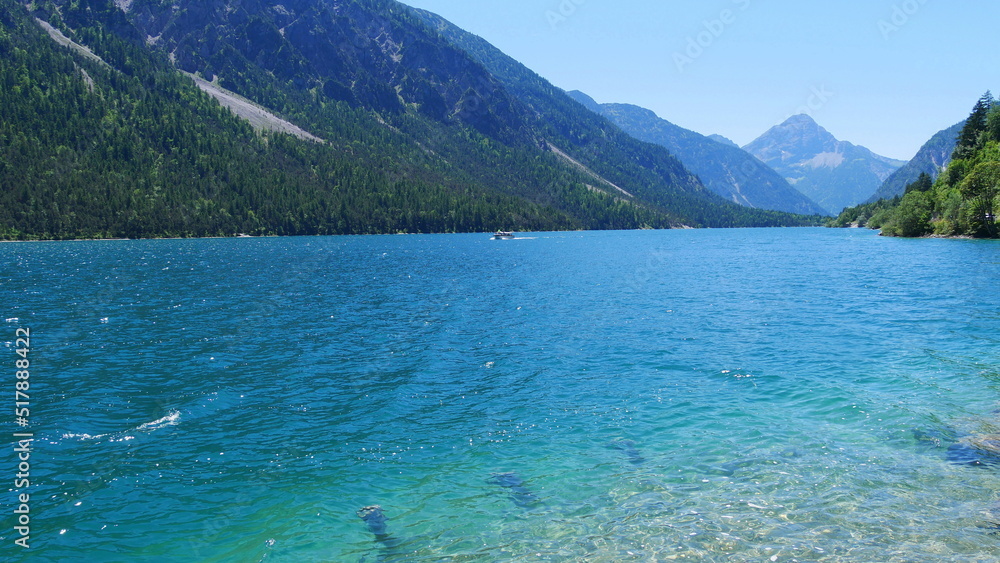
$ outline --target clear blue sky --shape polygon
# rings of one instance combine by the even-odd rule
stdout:
[[[652,109],[661,117],[704,134],[720,133],[743,145],[786,118],[804,109],[839,139],[863,145],[885,156],[908,160],[933,134],[966,118],[977,99],[986,90],[1000,91],[1000,58],[996,50],[1000,15],[1000,2],[928,0],[614,0],[404,0],[407,4],[431,11],[484,38],[559,87],[584,91],[600,102],[632,103]]]

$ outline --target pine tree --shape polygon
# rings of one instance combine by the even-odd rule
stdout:
[[[953,159],[963,159],[968,157],[980,147],[982,134],[987,128],[987,119],[992,109],[997,102],[990,91],[987,91],[976,103],[958,138],[958,143],[953,154]]]
[[[1000,142],[1000,104],[996,104],[989,113],[987,117],[986,136],[986,140]]]
[[[905,195],[915,191],[920,192],[926,192],[931,190],[933,186],[933,180],[931,176],[925,172],[921,172],[921,173],[917,180],[907,186],[905,190]]]

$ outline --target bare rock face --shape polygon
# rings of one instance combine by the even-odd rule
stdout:
[[[263,70],[302,91],[318,88],[329,97],[380,112],[402,113],[407,105],[415,106],[422,114],[440,121],[457,120],[490,137],[517,144],[531,143],[530,112],[507,92],[497,80],[465,53],[429,33],[425,27],[404,17],[386,17],[399,9],[390,3],[339,2],[332,0],[289,0],[278,5],[260,0],[236,3],[213,0],[183,0],[159,3],[141,0],[130,5],[128,17],[144,36],[156,38],[156,46],[170,52],[180,70],[198,74],[210,81],[217,78],[228,88],[249,97],[250,92],[240,92],[241,83],[251,74]]]

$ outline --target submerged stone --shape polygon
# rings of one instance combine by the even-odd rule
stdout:
[[[523,508],[530,508],[536,506],[541,502],[526,486],[523,480],[515,472],[508,472],[504,473],[494,473],[486,482],[507,489],[509,495],[514,504]]]
[[[644,463],[646,461],[636,446],[635,441],[624,439],[618,439],[612,441],[607,444],[608,447],[618,450],[624,453],[628,459],[630,463],[637,465]]]
[[[1000,467],[1000,435],[980,435],[965,437],[947,448],[947,458],[949,462],[963,465],[978,466]]]
[[[376,535],[376,538],[388,536],[387,527],[387,519],[380,505],[373,505],[364,507],[358,510],[357,514],[367,525],[369,530]]]

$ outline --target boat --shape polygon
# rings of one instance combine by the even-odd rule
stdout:
[[[514,232],[509,231],[497,231],[493,236],[493,240],[506,240],[515,238]]]

